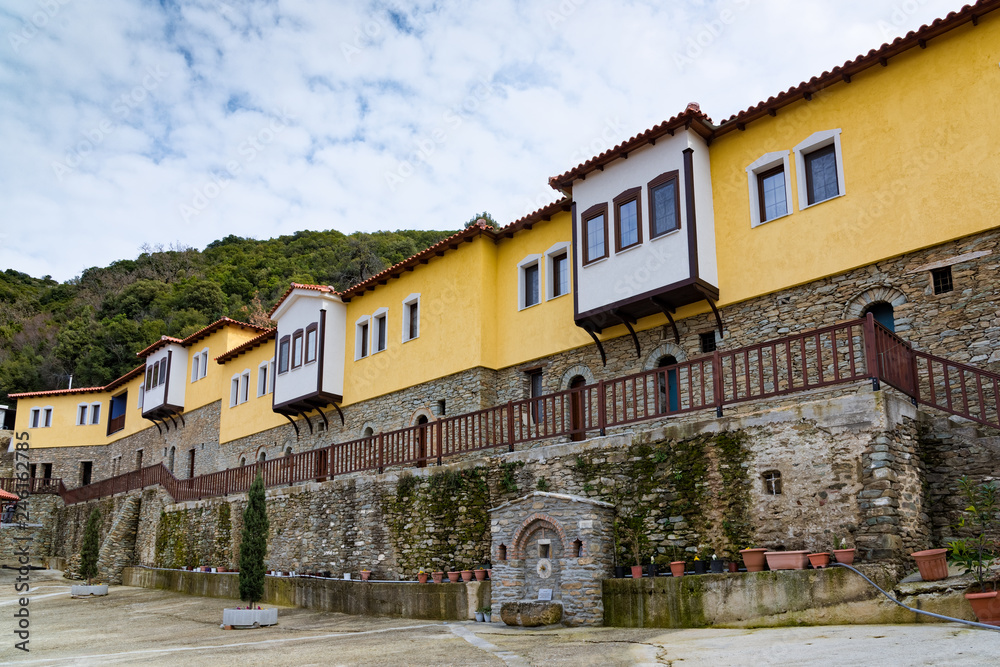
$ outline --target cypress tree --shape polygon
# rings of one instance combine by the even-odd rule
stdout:
[[[89,516],[85,529],[80,554],[80,571],[81,577],[87,580],[89,585],[98,574],[99,540],[99,531],[101,518],[99,509],[95,506]]]
[[[239,587],[241,600],[249,602],[251,609],[263,597],[265,578],[265,559],[269,526],[266,510],[264,487],[261,475],[259,471],[249,490],[247,505],[244,512],[239,562]]]

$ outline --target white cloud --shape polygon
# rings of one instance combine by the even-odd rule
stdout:
[[[0,266],[65,280],[92,266],[135,256],[143,242],[200,246],[230,234],[265,238],[304,229],[366,230],[408,228],[455,228],[483,208],[507,222],[557,197],[546,179],[697,102],[717,121],[962,6],[962,2],[918,0],[889,4],[852,0],[805,3],[788,0],[732,0],[678,3],[565,1],[472,3],[314,2],[304,0],[147,3],[13,0],[0,16],[0,186]]]

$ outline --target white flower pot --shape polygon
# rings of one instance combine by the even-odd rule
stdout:
[[[223,615],[223,626],[230,626],[234,628],[243,628],[268,626],[277,624],[277,608],[257,609],[231,609],[225,608]]]
[[[108,584],[101,584],[97,585],[71,585],[71,597],[81,597],[104,596],[108,595]]]

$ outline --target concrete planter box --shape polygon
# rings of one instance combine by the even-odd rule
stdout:
[[[223,614],[223,626],[228,626],[234,628],[244,628],[269,626],[277,624],[277,608],[259,609],[230,609],[226,608]]]
[[[81,597],[104,596],[108,595],[108,584],[101,584],[97,585],[71,585],[71,597]]]

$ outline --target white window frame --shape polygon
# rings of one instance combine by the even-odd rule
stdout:
[[[41,408],[32,408],[30,412],[29,423],[29,428],[39,428],[41,421]]]
[[[545,297],[546,301],[568,295],[572,290],[572,259],[570,251],[570,243],[565,242],[555,244],[544,253],[545,257],[545,277],[544,275]],[[567,289],[565,293],[558,295],[554,295],[554,289],[556,284],[554,270],[554,256],[562,253],[566,252],[567,284]]]
[[[77,406],[77,414],[76,425],[89,425],[90,403],[79,403]]]
[[[239,394],[240,374],[237,373],[233,375],[231,379],[230,398],[230,408],[235,407],[238,403]]]
[[[46,428],[51,427],[52,423],[53,410],[52,406],[45,406],[42,410],[42,420],[41,427]]]
[[[251,374],[250,369],[245,369],[240,376],[240,400],[238,401],[241,405],[249,400],[249,383]]]
[[[101,402],[96,402],[91,404],[90,417],[89,424],[94,425],[100,424],[101,412]]]
[[[144,402],[144,386],[140,385],[138,390],[137,409],[142,410]]]
[[[380,308],[373,313],[371,320],[370,331],[372,344],[370,346],[370,354],[374,354],[385,351],[388,346],[388,308]],[[385,345],[381,349],[377,348],[378,342],[378,323],[381,319],[385,335]]]
[[[270,374],[271,368],[271,361],[266,361],[261,363],[258,367],[257,398],[263,396],[269,393],[269,387],[271,383],[271,378]]]
[[[191,378],[190,382],[196,382],[200,377],[200,369],[201,355],[197,354],[193,356],[191,374]]]
[[[841,128],[816,132],[794,147],[798,201],[798,211],[803,210],[845,195],[846,191],[841,144]],[[834,196],[812,204],[808,204],[808,197],[805,167],[805,156],[828,145],[833,145],[835,149],[835,157],[837,166],[838,188],[838,194]]]
[[[542,302],[542,295],[544,291],[544,285],[543,268],[540,264],[542,254],[530,254],[518,263],[518,311],[538,305]],[[525,275],[526,269],[537,266],[538,270],[539,287],[536,302],[530,305],[526,305],[525,294]]]
[[[209,357],[209,350],[206,346],[200,354],[202,360],[200,374],[200,378],[206,377]]]
[[[371,317],[366,315],[356,319],[355,326],[355,361],[370,356],[371,352],[370,338],[371,336]],[[366,354],[362,355],[362,342],[363,338],[367,338]],[[364,325],[367,325],[367,329],[364,329],[365,333],[362,333]]]
[[[268,393],[272,393],[274,392],[276,377],[276,360],[272,358],[269,363],[269,384]]]
[[[402,325],[401,329],[402,333],[402,342],[405,343],[419,338],[422,326],[421,317],[422,313],[421,298],[421,293],[410,293],[402,302],[403,310]],[[409,308],[415,305],[417,309],[417,330],[414,336],[408,338],[408,327],[410,319],[409,314]]]
[[[750,204],[751,224],[752,228],[786,217],[792,213],[790,166],[788,150],[768,153],[762,156],[746,167]],[[784,214],[766,221],[761,220],[758,175],[768,171],[780,165],[783,167],[784,182],[786,197],[786,210]]]

